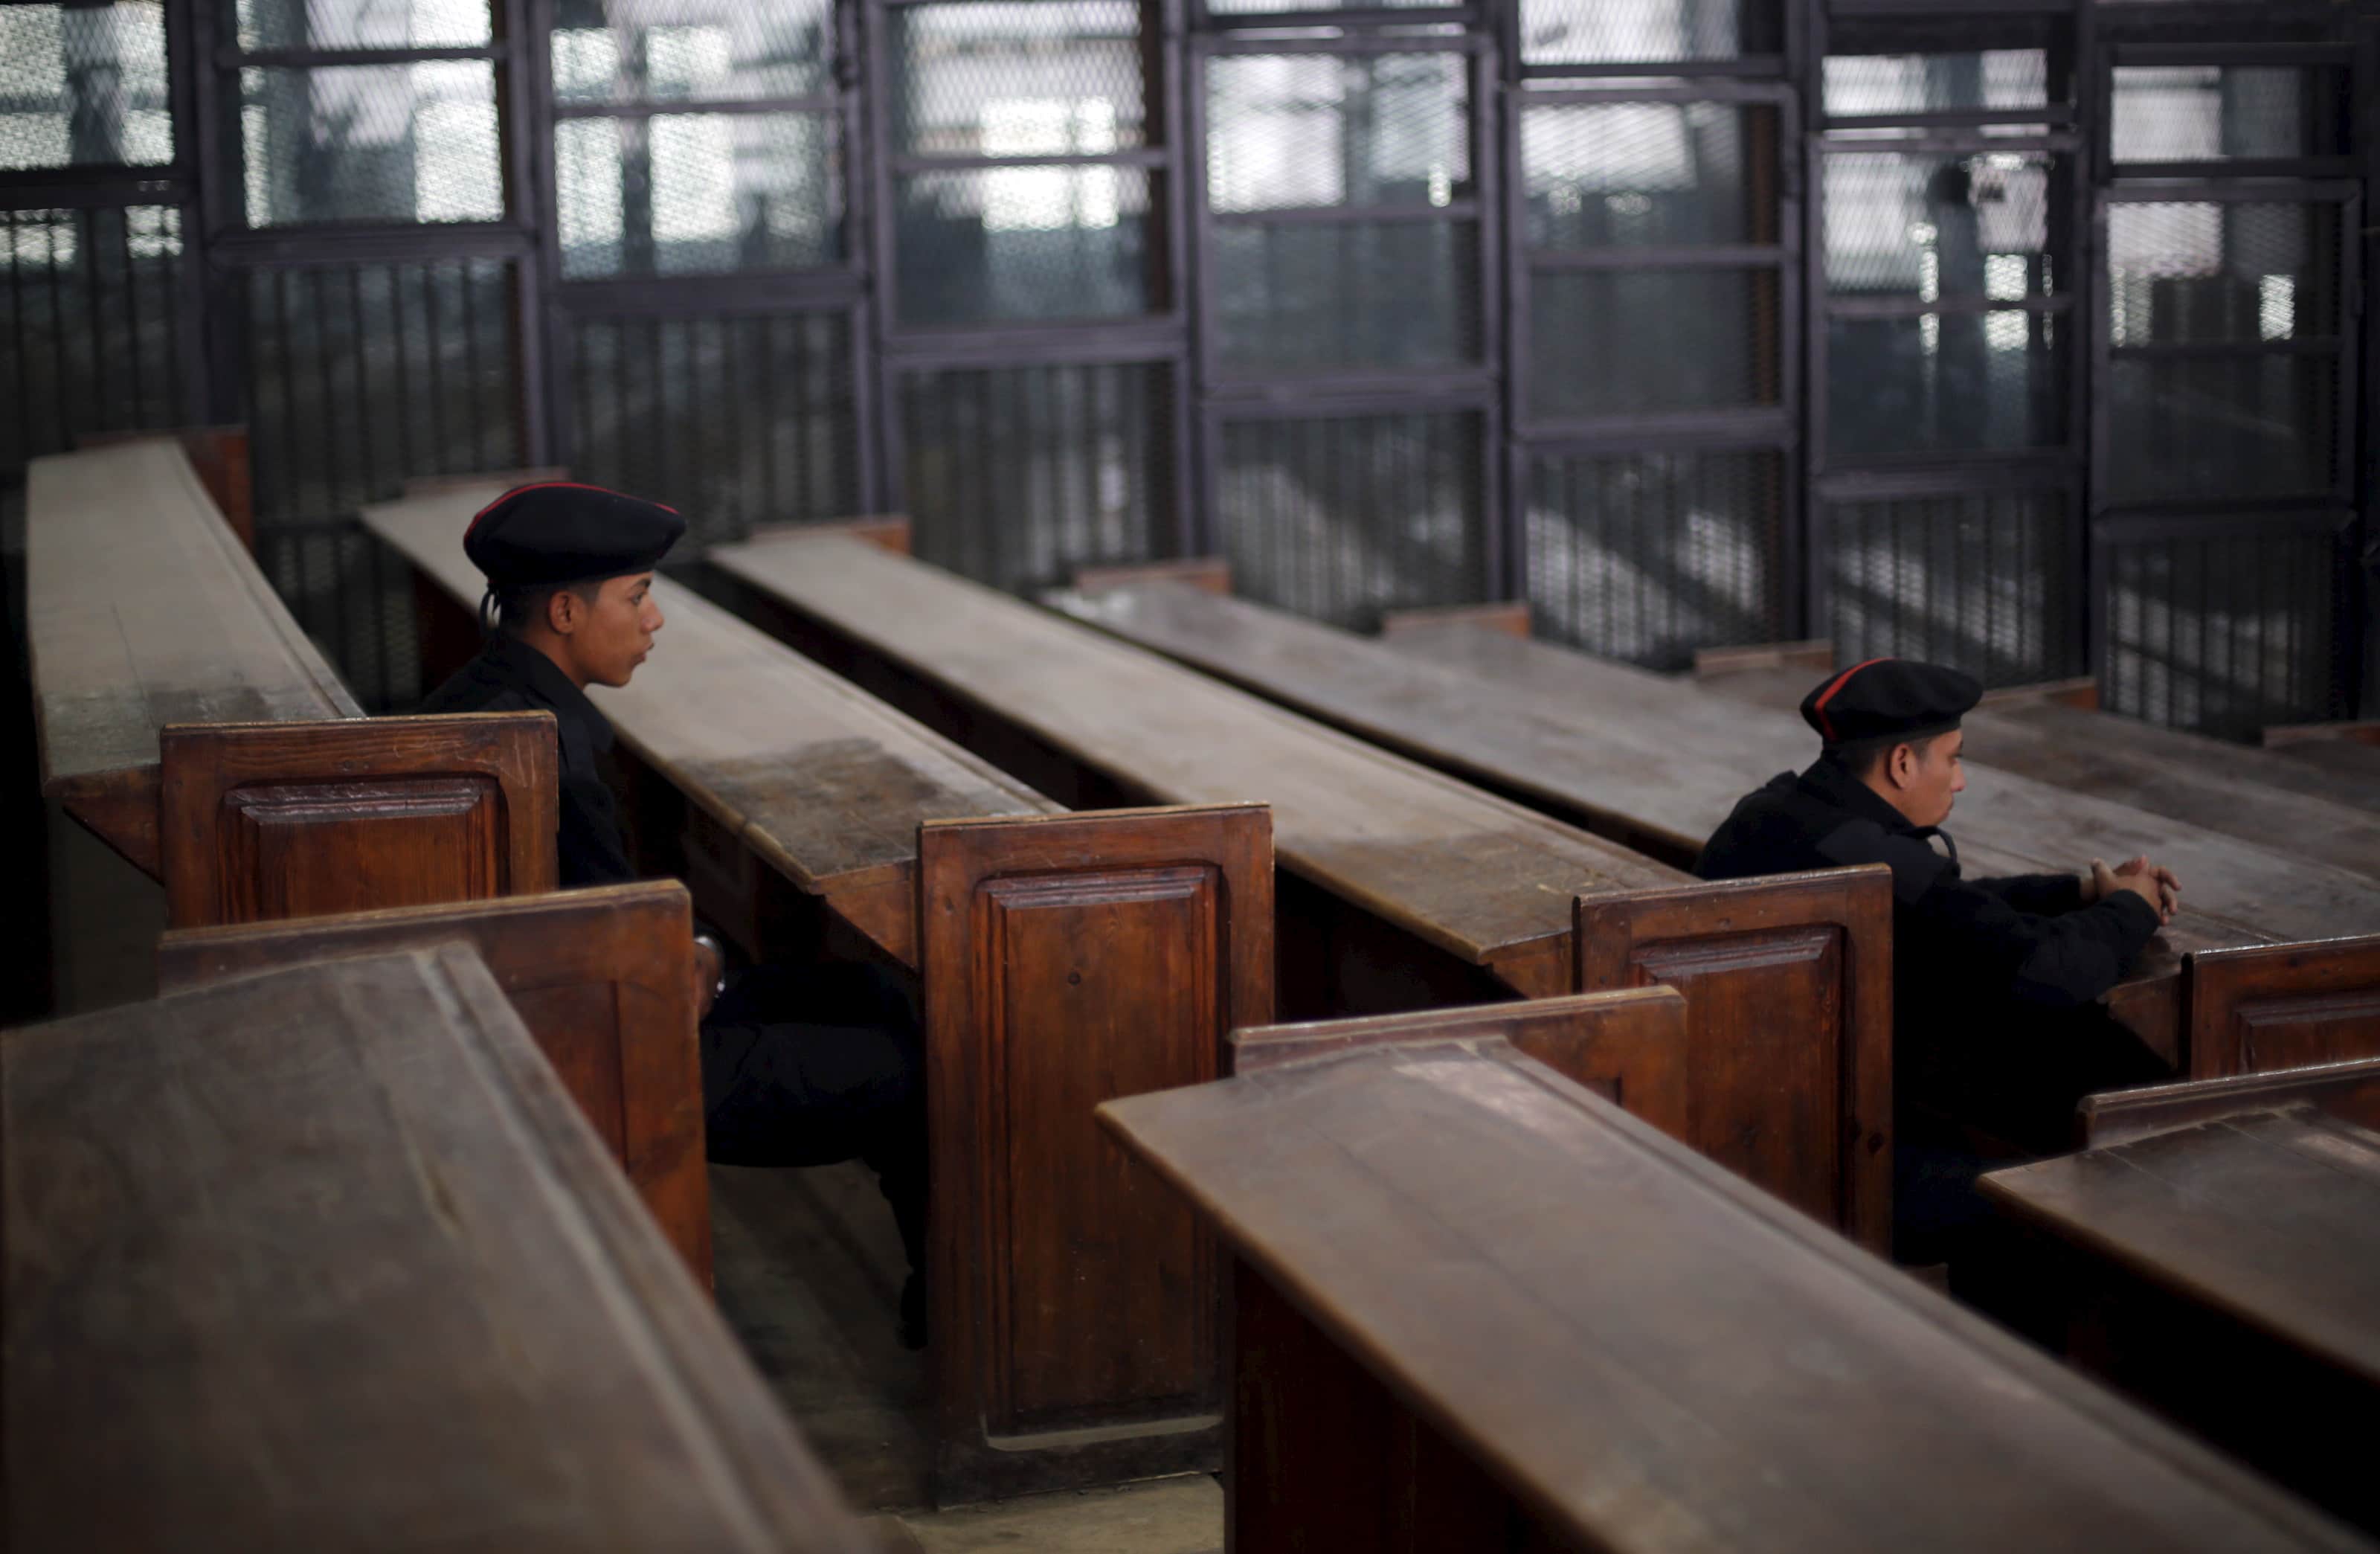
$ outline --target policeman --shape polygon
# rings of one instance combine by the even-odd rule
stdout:
[[[465,536],[465,551],[489,581],[481,610],[491,630],[480,653],[423,702],[422,712],[543,710],[556,718],[560,762],[558,845],[560,883],[566,888],[634,880],[602,764],[613,731],[585,693],[588,686],[625,686],[653,649],[664,619],[651,594],[654,568],[686,528],[672,508],[596,487],[555,481],[516,487],[475,516]],[[770,1167],[821,1165],[860,1157],[874,1169],[898,1223],[912,1270],[901,1300],[905,1338],[922,1343],[926,1169],[920,1024],[915,988],[872,966],[756,967],[722,980],[719,945],[706,933],[696,937],[703,1013],[700,1045],[709,1159],[722,1163]]]
[[[2172,873],[2138,857],[2114,869],[2094,858],[2087,878],[2063,874],[1971,880],[1962,876],[1952,839],[1940,829],[1964,783],[1961,719],[1982,697],[1979,683],[1953,668],[1885,658],[1832,675],[1806,696],[1800,711],[1823,741],[1819,759],[1801,773],[1784,772],[1742,800],[1705,845],[1696,873],[1714,880],[1879,861],[1890,867],[1894,899],[1897,1255],[1911,1262],[1940,1261],[1955,1234],[1982,1217],[1971,1183],[1990,1152],[2050,1153],[2070,1147],[2074,1103],[2090,1091],[2164,1078],[2168,1070],[2098,1002],[2135,961],[2179,901]]]

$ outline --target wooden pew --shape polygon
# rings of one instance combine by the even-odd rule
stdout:
[[[2339,1528],[1499,1040],[1375,1047],[1259,1069],[1216,1085],[1106,1103],[1100,1118],[1209,1217],[1235,1257],[1228,1547],[1239,1554],[1300,1549],[1934,1549],[2355,1548]]]
[[[2010,1315],[2082,1364],[2367,1531],[2380,1532],[2380,1485],[2371,1471],[2380,1429],[2380,1062],[2365,1062],[2113,1093],[2085,1105],[2089,1147],[2082,1153],[1985,1175],[1981,1188],[2015,1228],[1993,1282],[2022,1295]]]
[[[2195,953],[2189,958],[2186,979],[2191,1077],[2206,1079],[2380,1056],[2380,933],[2297,944],[2249,946]]]
[[[1219,1453],[1213,1257],[1184,1212],[1148,1201],[1089,1110],[1107,1096],[1195,1082],[1218,1074],[1226,1032],[1273,1015],[1270,819],[1260,805],[1074,814],[664,577],[659,649],[627,688],[592,693],[643,774],[632,780],[645,865],[671,870],[676,840],[698,907],[761,957],[831,952],[880,954],[917,973],[924,990],[932,1178],[929,1288],[937,1416],[935,1494],[945,1503],[1208,1466]],[[417,567],[428,602],[456,615],[478,601],[481,582],[460,549],[468,519],[504,486],[443,489],[366,511],[366,523]]]
[[[754,617],[1049,791],[1163,804],[1258,797],[1271,805],[1281,880],[1280,941],[1283,1012],[1293,1017],[1400,1010],[1672,981],[1687,993],[1697,1061],[1724,1061],[1744,1082],[1701,1135],[1725,1161],[1872,1244],[1883,1245],[1889,1228],[1888,885],[1881,871],[1712,886],[997,593],[903,556],[828,533],[799,530],[710,553]],[[1572,900],[1588,899],[1592,943],[1576,933]],[[1846,1140],[1856,1140],[1856,1169],[1845,1166]]]
[[[476,950],[589,1123],[627,1175],[657,1223],[706,1287],[710,1281],[710,1228],[696,1014],[690,899],[676,881],[647,882],[450,905],[413,906],[325,917],[170,931],[158,946],[158,986],[168,994],[306,962],[463,942]]]
[[[788,1549],[857,1554],[869,1546],[686,1269],[655,1231],[475,953],[455,947],[308,965],[9,1035],[0,1045],[0,1174],[7,1184],[0,1391],[6,1435],[5,1542],[24,1554],[73,1549]]]

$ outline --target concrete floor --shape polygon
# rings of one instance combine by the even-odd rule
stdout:
[[[943,1512],[929,1509],[926,1355],[901,1347],[893,1312],[905,1266],[890,1215],[868,1171],[855,1164],[800,1172],[710,1167],[716,1290],[720,1309],[856,1511],[875,1514],[887,1554],[970,1554],[977,1550],[1044,1550],[1050,1554],[1206,1554],[1222,1545],[1222,1495],[1209,1476],[1174,1478],[1093,1492],[1048,1495]]]

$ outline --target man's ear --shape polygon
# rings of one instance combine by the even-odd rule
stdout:
[[[1915,748],[1908,744],[1895,744],[1887,753],[1885,764],[1888,779],[1897,787],[1906,787],[1912,782],[1918,762]]]
[[[566,636],[574,633],[582,617],[581,602],[569,589],[557,589],[549,596],[546,610],[549,627],[558,635]]]

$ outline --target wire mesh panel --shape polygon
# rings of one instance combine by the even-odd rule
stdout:
[[[189,421],[180,311],[185,255],[179,211],[170,207],[137,206],[119,210],[29,210],[0,212],[0,486],[17,483],[30,457],[68,448],[84,432],[182,426]]]
[[[386,264],[338,264],[253,270],[247,276],[245,334],[247,409],[258,513],[279,517],[325,517],[398,494],[408,476],[509,468],[522,464],[513,266],[505,261],[464,260]]]
[[[2345,310],[2338,207],[2328,201],[2124,201],[2110,203],[2107,214],[2108,338],[2112,354],[2105,385],[2109,433],[2102,454],[2109,499],[2324,496],[2338,480]]]
[[[1588,66],[1708,62],[1779,54],[1782,49],[1782,8],[1778,0],[1520,0],[1521,51],[1524,67],[1567,69]]]
[[[1779,113],[1767,103],[1634,102],[1598,103],[1571,102],[1524,106],[1520,141],[1526,247],[1538,253],[1776,243],[1779,236]]]
[[[710,544],[742,537],[755,524],[847,517],[858,510],[860,454],[854,392],[853,326],[848,312],[712,318],[587,318],[574,322],[572,411],[574,473],[592,482],[652,497],[684,512],[698,543]]]
[[[488,0],[416,0],[397,5],[386,0],[237,0],[213,6],[225,42],[249,53],[287,50],[400,50],[485,47],[493,33]]]
[[[835,22],[832,0],[558,0],[551,47],[554,96],[562,103],[717,103],[806,97],[832,90]]]
[[[557,233],[565,279],[628,275],[717,274],[748,271],[805,269],[832,264],[842,258],[844,198],[839,121],[829,112],[655,115],[628,117],[577,116],[557,122],[554,133]]]
[[[1147,144],[1141,9],[1135,0],[959,0],[955,3],[909,6],[887,12],[890,144],[895,154],[997,157],[1090,154],[1134,149]]]
[[[233,129],[241,160],[245,219],[251,228],[336,221],[467,222],[497,220],[504,213],[504,189],[499,156],[494,66],[480,60],[438,60],[408,63],[315,67],[246,67],[239,72]]]
[[[331,662],[369,714],[409,713],[430,688],[419,683],[419,659],[410,568],[353,518],[267,522],[257,528],[255,548],[260,569],[290,608],[299,625]]]
[[[1145,168],[1099,165],[1028,165],[929,172],[896,177],[894,191],[895,280],[904,323],[918,325],[1050,322],[1136,316],[1154,309],[1148,249],[1152,178]]]
[[[2253,516],[2194,533],[2155,521],[2104,520],[2097,536],[2099,574],[2104,579],[2104,639],[2098,674],[2102,704],[2115,711],[2231,738],[2252,738],[2263,725],[2320,720],[2346,712],[2338,700],[2338,528],[2344,514]]]
[[[1815,552],[1816,628],[1832,638],[1840,662],[1896,655],[1953,664],[1992,686],[2033,683],[2083,674],[2082,554],[2074,495],[2064,489],[1964,490],[1825,503],[1820,509]]]
[[[2221,164],[2246,161],[2292,161],[2345,155],[2351,148],[2350,71],[2343,66],[2235,66],[2207,64],[2113,67],[2107,127],[2110,158],[2120,173],[2129,164]]]
[[[1825,162],[1825,273],[1829,295],[1836,298],[1888,297],[1925,303],[1982,299],[2008,303],[2061,294],[2072,285],[2062,267],[2065,255],[2052,249],[2050,211],[2070,179],[2070,159],[2043,152],[1832,152]]]
[[[1776,406],[1781,388],[1777,346],[1779,276],[1771,269],[1677,269],[1673,270],[1536,273],[1529,281],[1529,406],[1536,418],[1559,419]]]
[[[907,507],[917,555],[995,586],[1022,589],[1061,582],[1079,565],[1147,560],[1174,549],[1176,468],[1174,368],[1167,362],[1125,362],[906,370],[897,385]]]
[[[1231,225],[1218,228],[1211,238],[1214,358],[1226,369],[1246,371],[1456,367],[1479,360],[1483,348],[1476,225],[1468,221]]]
[[[2047,109],[2063,93],[2054,93],[2046,51],[2039,49],[1997,49],[1920,54],[1912,53],[1837,55],[1822,63],[1823,112],[1829,121],[1934,114],[2022,115]]]
[[[0,170],[94,165],[163,165],[175,161],[175,136],[168,100],[166,36],[164,0],[122,0],[115,4],[0,4]]]
[[[1219,213],[1314,208],[1444,206],[1471,193],[1466,55],[1449,52],[1361,54],[1232,54],[1211,58],[1207,65],[1207,164],[1208,207]]]
[[[1836,318],[1827,329],[1829,452],[1838,462],[1887,455],[1998,453],[2055,448],[2068,442],[2066,319],[2059,314],[1994,310],[1903,318]]]
[[[1458,409],[1225,421],[1221,428],[1213,505],[1221,552],[1231,564],[1235,590],[1245,596],[1343,626],[1371,629],[1384,610],[1480,601],[1495,593],[1488,546],[1483,463],[1484,414]]]
[[[1785,635],[1785,600],[1791,590],[1785,554],[1785,458],[1778,452],[1692,450],[1588,455],[1536,454],[1528,460],[1524,500],[1527,592],[1537,633],[1600,654],[1658,669],[1685,669],[1696,648],[1777,640]]]

